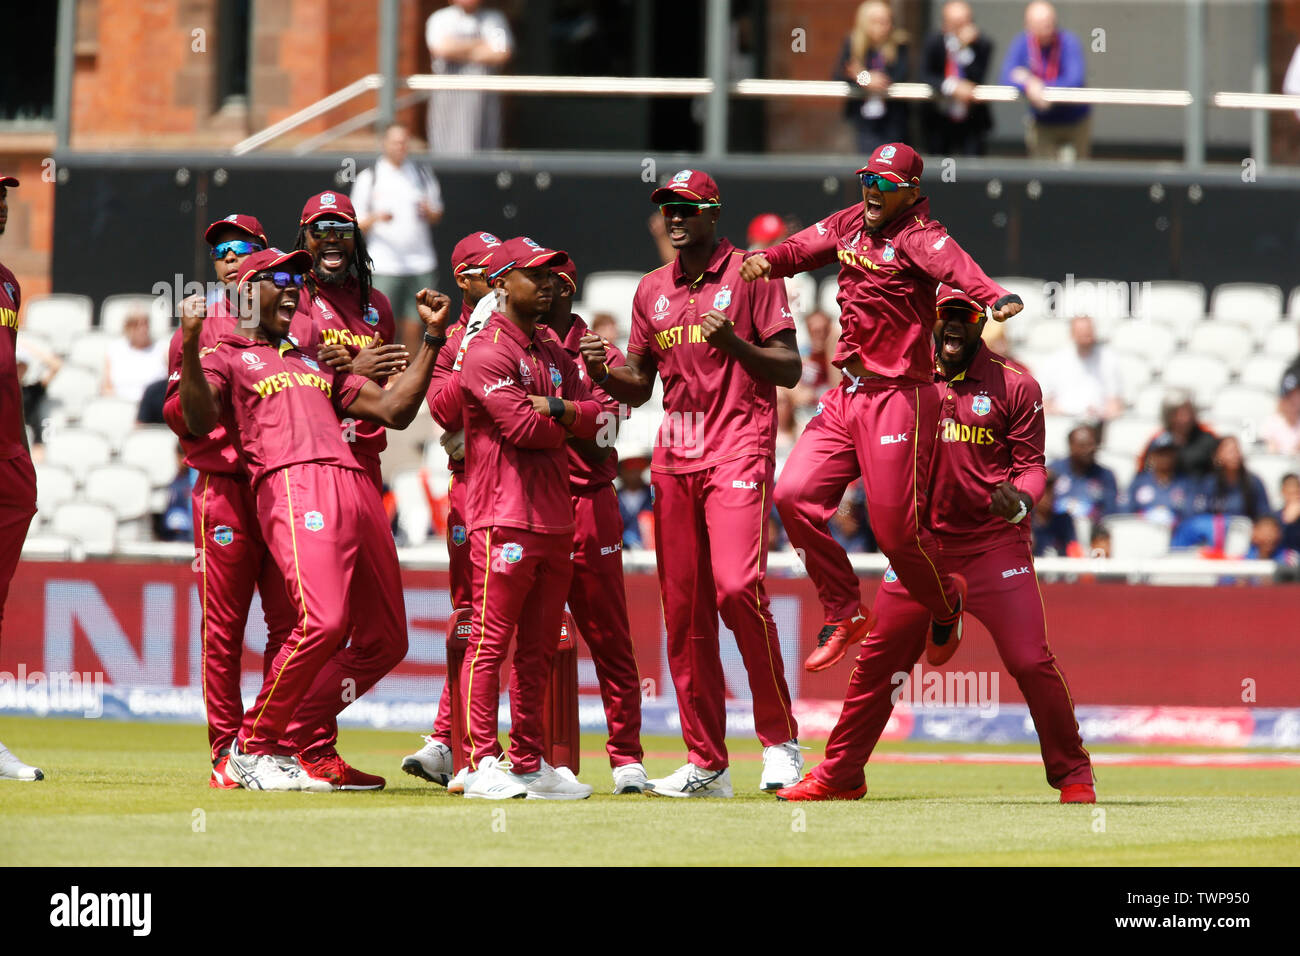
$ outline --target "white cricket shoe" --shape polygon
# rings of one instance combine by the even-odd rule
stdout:
[[[431,736],[424,736],[425,745],[415,753],[405,757],[402,761],[401,768],[406,773],[446,787],[452,778],[454,772],[452,752],[447,744]]]
[[[29,782],[44,780],[44,774],[40,769],[26,764],[10,752],[4,745],[0,742],[0,780],[11,780]]]
[[[282,755],[273,755],[272,759],[283,773],[297,783],[294,789],[304,792],[332,792],[338,788],[328,781],[309,774],[296,756]]]
[[[525,786],[527,799],[565,800],[587,799],[593,792],[593,788],[578,781],[572,771],[566,767],[554,768],[543,760],[539,771],[523,774],[512,773],[508,775]]]
[[[613,794],[643,793],[647,789],[648,783],[647,773],[642,763],[636,762],[613,768],[612,772],[614,785]]]
[[[313,781],[308,785],[303,782],[310,779],[292,757],[266,754],[248,754],[240,752],[237,747],[233,747],[227,761],[227,773],[246,790],[291,792],[309,789],[313,792],[320,792],[320,786],[323,782],[325,791],[333,788],[322,781]]]
[[[764,748],[763,757],[763,770],[759,791],[766,792],[792,786],[802,780],[804,761],[797,739],[778,745]]]
[[[468,766],[464,766],[453,776],[447,786],[447,793],[455,795],[463,795],[465,791],[467,778],[469,773]]]
[[[528,788],[516,775],[509,773],[510,765],[505,758],[486,757],[479,761],[477,770],[467,774],[464,795],[467,799],[474,798],[498,800],[528,797]]]
[[[730,798],[734,796],[728,768],[712,772],[688,762],[671,775],[667,777],[647,781],[647,792],[655,795],[679,798],[698,797],[713,797]]]

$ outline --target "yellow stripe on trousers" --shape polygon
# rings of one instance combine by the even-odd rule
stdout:
[[[491,532],[489,528],[485,533],[485,569],[483,589],[483,598],[479,628],[479,640],[470,666],[465,693],[465,709],[466,730],[470,731],[471,711],[470,704],[474,671],[484,639],[488,588],[491,566]],[[475,737],[473,733],[469,732],[471,745],[469,759],[469,765],[477,771]]]

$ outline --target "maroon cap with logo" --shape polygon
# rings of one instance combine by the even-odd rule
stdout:
[[[868,172],[877,174],[901,184],[919,183],[923,167],[923,160],[911,147],[901,143],[888,143],[880,146],[872,154],[866,165],[856,171],[859,174]]]
[[[214,222],[205,230],[204,240],[210,244],[214,244],[213,235],[225,227],[232,227],[244,232],[261,243],[265,247],[270,246],[261,223],[257,218],[249,215],[235,213]]]
[[[328,217],[335,218],[355,223],[357,218],[353,204],[347,196],[331,191],[325,191],[310,198],[305,204],[300,219],[300,225],[305,225],[317,219]]]
[[[0,186],[9,187],[15,187],[19,186],[19,180],[11,175],[4,174],[0,174]]]
[[[651,195],[651,201],[656,204],[675,202],[715,203],[721,205],[719,189],[713,178],[701,170],[680,170],[672,176],[668,183],[654,190]]]
[[[453,274],[458,276],[467,269],[487,267],[491,260],[493,252],[502,245],[502,240],[489,232],[476,232],[462,238],[452,250],[451,259]]]
[[[578,276],[576,266],[571,258],[566,255],[565,259],[553,266],[553,271],[565,280],[574,294],[576,295],[577,291],[576,281]]]
[[[237,285],[242,285],[252,276],[262,271],[273,270],[282,265],[288,267],[285,271],[304,273],[309,272],[313,264],[311,255],[305,250],[297,250],[286,252],[276,248],[269,248],[251,254],[240,264],[237,281]]]
[[[530,238],[521,236],[506,241],[494,251],[489,267],[490,271],[488,279],[493,280],[516,268],[522,269],[544,266],[554,266],[568,259],[566,253],[542,247]]]

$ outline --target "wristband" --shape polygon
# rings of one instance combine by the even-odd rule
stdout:
[[[439,348],[446,343],[446,335],[434,336],[430,334],[426,330],[423,336],[424,342],[431,347],[435,348]]]
[[[1009,520],[1011,524],[1017,524],[1027,516],[1028,512],[1028,507],[1022,497],[1020,500],[1020,509],[1017,515]]]
[[[563,399],[553,397],[547,397],[548,409],[549,415],[554,419],[561,419],[565,413],[565,403]]]

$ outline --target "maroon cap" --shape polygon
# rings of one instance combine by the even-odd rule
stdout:
[[[747,236],[749,245],[768,244],[776,242],[784,235],[786,228],[784,221],[774,213],[764,213],[754,218],[749,224]]]
[[[552,266],[568,259],[566,253],[542,247],[528,237],[520,236],[506,241],[494,250],[491,261],[488,267],[491,271],[488,277],[492,281],[514,268],[530,268],[542,266]]]
[[[651,195],[651,201],[656,204],[672,202],[721,203],[719,190],[714,180],[705,172],[687,169],[678,172],[672,176],[668,183],[654,190]]]
[[[566,255],[565,259],[553,266],[553,271],[565,279],[573,293],[576,295],[577,291],[576,281],[578,276],[576,266],[571,258]]]
[[[968,307],[974,314],[969,321],[976,322],[987,314],[984,307],[962,290],[945,283],[939,283],[936,292],[936,311],[946,306]]]
[[[458,275],[467,269],[485,267],[490,263],[494,250],[502,246],[502,240],[488,232],[477,232],[466,236],[459,241],[452,250],[451,261],[453,275]]]
[[[305,250],[297,250],[285,252],[276,248],[270,248],[250,254],[240,265],[236,285],[241,286],[254,274],[284,265],[289,267],[288,271],[296,271],[304,274],[310,271],[313,263],[311,255]]]
[[[205,231],[203,239],[211,245],[214,244],[212,235],[224,227],[233,227],[244,232],[261,243],[265,247],[270,246],[259,219],[249,215],[235,213],[214,222]]]
[[[333,191],[325,191],[310,198],[305,204],[300,219],[300,225],[304,225],[323,217],[334,217],[355,223],[357,218],[353,204],[347,196]]]
[[[856,171],[860,174],[866,172],[878,174],[900,184],[919,183],[923,167],[923,160],[911,147],[901,143],[888,143],[880,146],[872,154],[866,165]]]
[[[4,174],[0,174],[0,186],[9,187],[15,187],[19,186],[19,180],[11,175]]]

